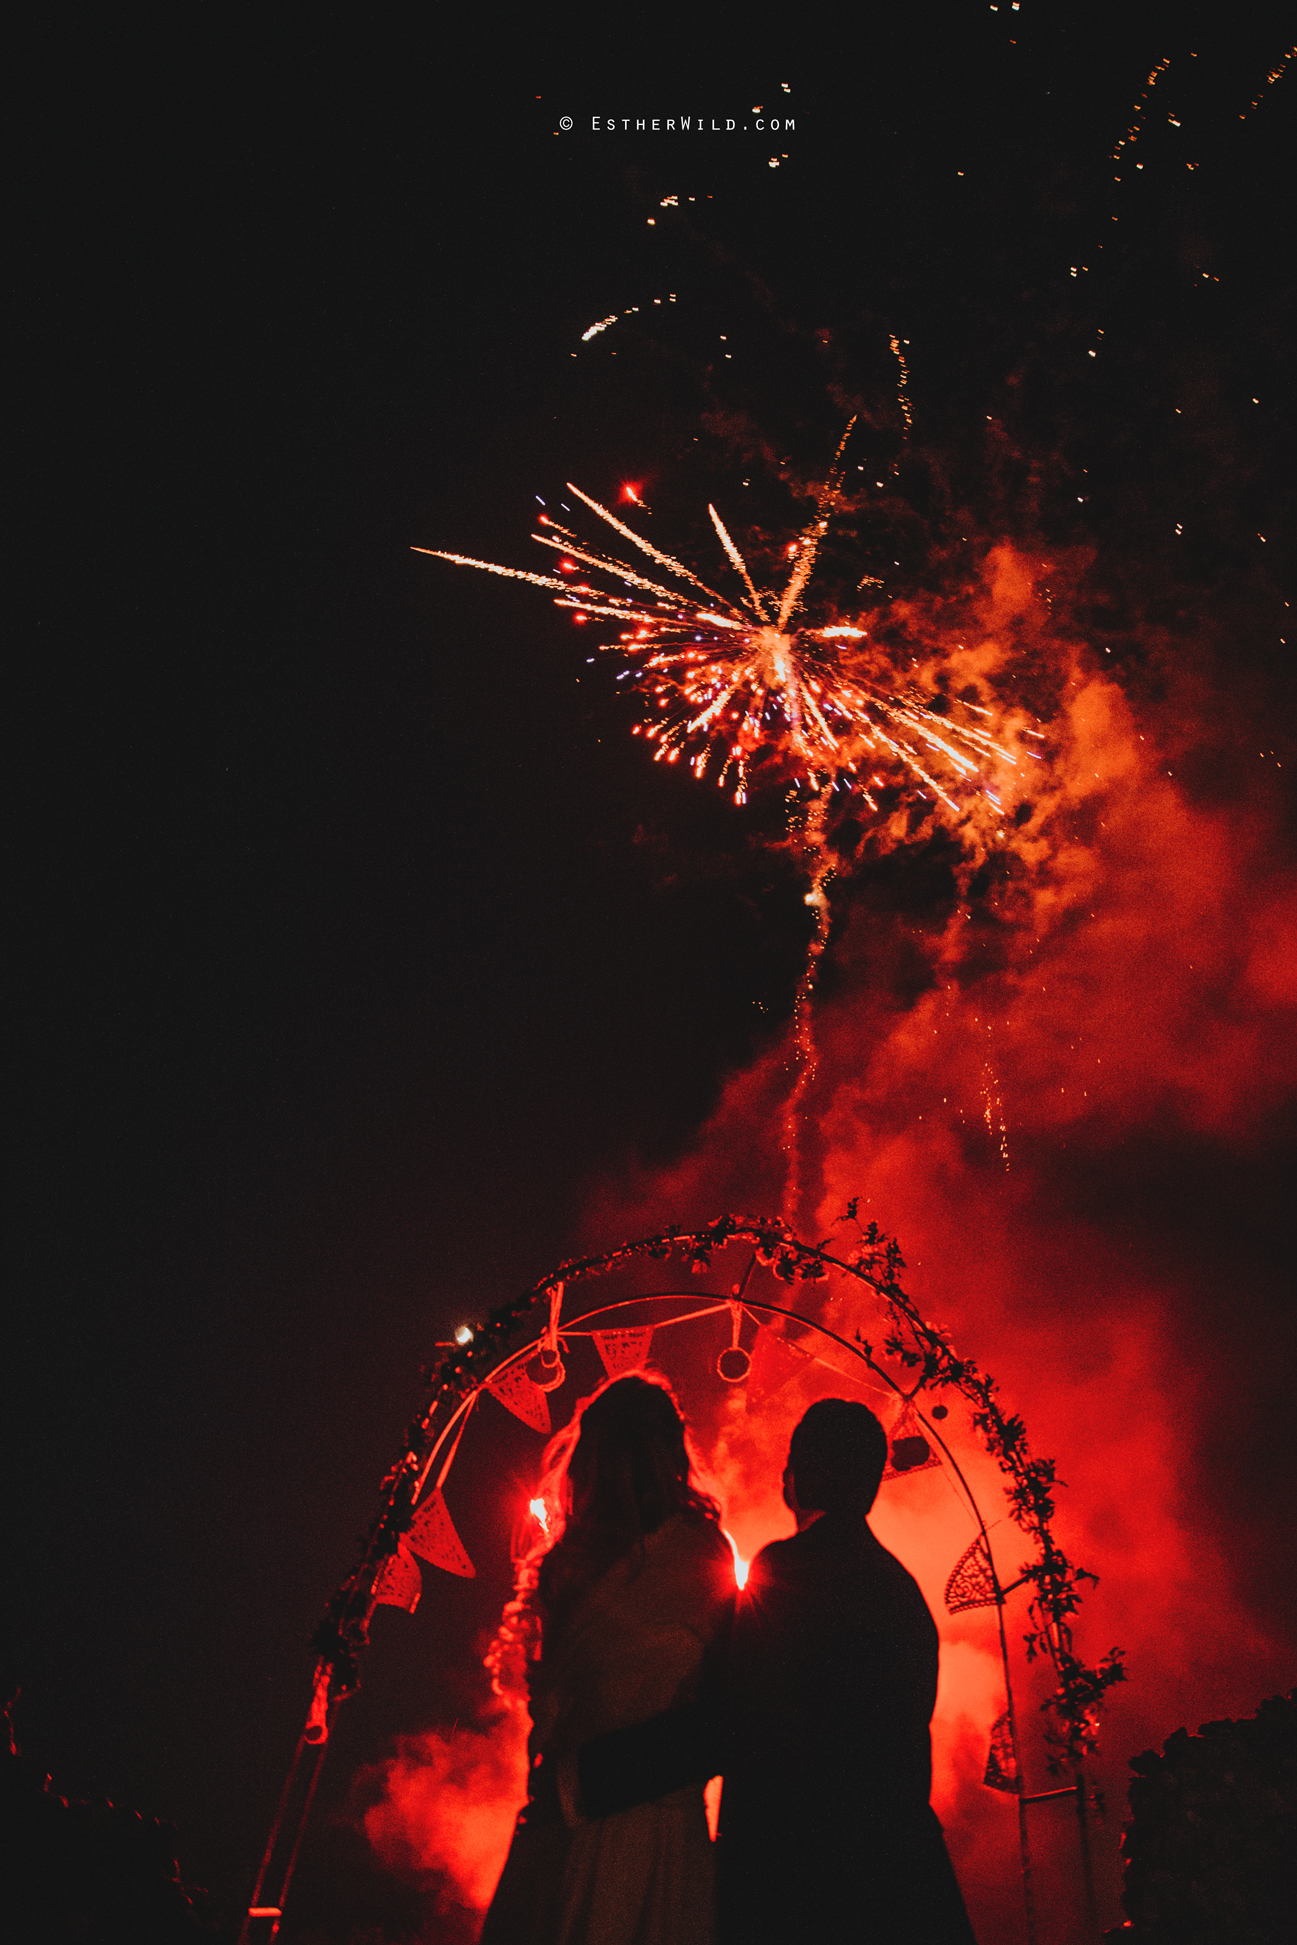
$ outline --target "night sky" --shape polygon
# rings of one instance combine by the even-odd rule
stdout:
[[[775,803],[744,808],[649,759],[593,643],[540,593],[411,554],[416,543],[531,567],[534,505],[574,479],[606,504],[638,481],[660,545],[702,549],[703,482],[741,525],[761,441],[813,478],[857,406],[887,510],[857,524],[889,599],[932,601],[1002,542],[1055,558],[1068,628],[1167,756],[1196,870],[1209,823],[1231,863],[1202,906],[1237,934],[1263,914],[1271,952],[1244,1027],[1228,995],[1184,1031],[1256,1104],[1147,1115],[1116,1165],[1097,1137],[1033,1149],[1033,1181],[1146,1280],[1191,1419],[1170,1499],[1201,1504],[1265,1649],[1235,1694],[1203,1687],[1201,1715],[1245,1711],[1277,1687],[1292,1587],[1289,1223],[1292,1088],[1291,719],[1291,254],[1281,239],[1294,81],[1259,17],[1202,32],[1024,3],[866,26],[862,46],[737,56],[722,80],[620,54],[593,74],[549,62],[492,80],[485,49],[367,20],[150,42],[86,41],[32,55],[42,134],[24,157],[32,341],[19,376],[35,429],[20,485],[19,853],[10,1359],[18,1737],[66,1796],[106,1796],[177,1824],[183,1872],[232,1913],[247,1887],[308,1696],[311,1626],[352,1560],[436,1342],[578,1249],[737,1206],[778,1204],[771,1134],[733,1129],[776,1069],[810,924]],[[330,1816],[394,1733],[471,1717],[484,1695],[479,1658],[508,1585],[491,1479],[522,1478],[535,1446],[500,1413],[497,1461],[455,1507],[479,1580],[428,1582],[419,1615],[379,1614],[364,1694],[343,1713],[294,1936],[333,1941],[434,1921]],[[919,1004],[954,883],[939,845],[869,853],[841,877],[822,994],[836,1074]],[[592,132],[592,115],[736,117],[733,133]],[[1121,171],[1109,160],[1155,65],[1169,55]],[[924,1301],[969,1328],[955,1285],[927,1262]],[[889,335],[904,341],[915,427],[905,438]],[[805,1221],[839,1184],[825,1134]],[[1128,969],[1087,1007],[1117,1013],[1138,983]],[[797,118],[788,137],[753,132],[752,104]],[[880,1166],[873,1213],[906,1235]],[[787,509],[772,487],[751,517],[776,528]],[[590,323],[642,307],[588,344]]]

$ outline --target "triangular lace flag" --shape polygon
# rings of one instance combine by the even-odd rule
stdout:
[[[933,1451],[912,1408],[907,1402],[902,1409],[889,1437],[889,1459],[882,1476],[884,1480],[905,1476],[941,1463]]]
[[[420,1568],[403,1540],[396,1551],[388,1557],[375,1583],[374,1596],[376,1603],[400,1608],[412,1614],[416,1609],[420,1599],[422,1586]]]
[[[508,1409],[525,1423],[548,1437],[552,1429],[548,1399],[527,1376],[523,1365],[515,1365],[487,1381],[486,1389]]]
[[[1006,1710],[993,1725],[984,1781],[986,1787],[1018,1795],[1020,1788],[1018,1769],[1013,1744],[1009,1715]]]
[[[475,1577],[476,1571],[455,1530],[440,1490],[433,1487],[421,1500],[406,1538],[406,1544],[423,1559],[449,1572],[466,1577]]]
[[[953,1613],[997,1604],[997,1593],[985,1538],[980,1532],[957,1562],[948,1580],[945,1591],[945,1602],[948,1612]]]
[[[597,1331],[593,1333],[594,1342],[609,1377],[615,1378],[627,1372],[641,1369],[647,1360],[653,1336],[653,1326],[643,1328]]]
[[[746,1408],[751,1409],[754,1404],[760,1405],[794,1377],[802,1373],[813,1360],[809,1354],[793,1343],[764,1326],[759,1326],[752,1353],[746,1392]]]

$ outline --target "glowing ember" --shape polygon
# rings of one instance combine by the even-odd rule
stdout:
[[[544,1532],[548,1534],[549,1528],[547,1510],[543,1498],[533,1498],[529,1505],[529,1511]]]

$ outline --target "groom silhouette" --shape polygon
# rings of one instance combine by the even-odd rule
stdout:
[[[976,1945],[939,1823],[929,1805],[931,1766],[929,1725],[938,1685],[937,1629],[915,1580],[875,1537],[866,1523],[886,1466],[887,1438],[879,1420],[863,1404],[829,1398],[811,1406],[792,1435],[783,1496],[797,1519],[797,1535],[768,1546],[753,1561],[728,1646],[712,1668],[701,1701],[584,1746],[578,1762],[583,1813],[597,1818],[719,1771],[723,1774],[718,1851],[718,1936],[722,1945],[886,1939],[889,1945]]]
[[[724,1677],[723,1790],[719,1855],[719,1934],[725,1941],[887,1939],[890,1945],[971,1945],[973,1936],[937,1819],[928,1804],[931,1782],[930,1721],[937,1689],[939,1635],[917,1584],[866,1524],[887,1462],[887,1437],[879,1420],[862,1404],[831,1398],[811,1406],[792,1435],[783,1496],[797,1519],[797,1535],[766,1547],[754,1561],[736,1619]]]

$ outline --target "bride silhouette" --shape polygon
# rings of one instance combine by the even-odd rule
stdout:
[[[641,1375],[614,1379],[591,1397],[549,1451],[566,1505],[562,1534],[539,1561],[530,1598],[534,1649],[527,1671],[531,1716],[529,1792],[481,1938],[481,1945],[711,1945],[714,1935],[714,1864],[700,1781],[596,1819],[583,1811],[577,1762],[580,1745],[690,1703],[699,1688],[705,1654],[727,1634],[735,1596],[732,1553],[718,1525],[718,1509],[693,1481],[683,1419],[665,1382]]]

